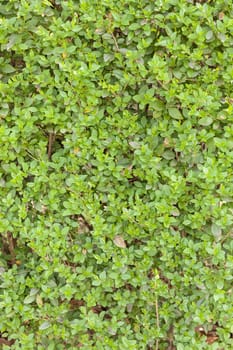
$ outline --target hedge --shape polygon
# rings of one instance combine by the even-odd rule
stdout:
[[[232,295],[233,263],[233,181],[233,93],[233,2],[227,1],[157,0],[78,0],[2,0],[0,4],[0,163],[0,233],[1,237],[0,272],[0,342],[2,349],[45,350],[75,349],[118,350],[225,350],[233,348],[233,299]]]

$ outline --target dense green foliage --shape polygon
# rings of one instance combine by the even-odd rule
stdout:
[[[4,349],[30,349],[160,350],[233,349],[232,249],[233,203],[233,97],[232,93],[233,71],[233,6],[231,1],[151,0],[59,0],[1,0],[0,5],[0,94],[1,98],[0,123],[0,189],[1,193],[0,220],[1,247],[0,264],[0,340]]]

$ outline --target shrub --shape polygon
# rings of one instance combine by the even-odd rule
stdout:
[[[157,350],[232,349],[233,341],[232,296],[233,244],[232,238],[233,110],[232,82],[233,6],[231,1],[219,0],[214,1],[168,0],[160,1],[136,0],[120,1],[106,0],[32,0],[2,0],[0,6],[1,19],[0,92],[2,100],[0,114],[1,205],[0,308],[0,341],[4,349],[39,349]]]

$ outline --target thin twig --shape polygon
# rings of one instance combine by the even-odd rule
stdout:
[[[159,329],[160,328],[159,315],[158,303],[158,299],[156,295],[155,304],[156,317],[156,321],[157,329]],[[156,346],[155,350],[159,350],[159,339],[156,339]]]
[[[38,159],[34,157],[30,151],[26,150],[27,154],[33,159],[37,161],[38,161]]]
[[[11,232],[7,232],[7,236],[8,244],[9,251],[11,258],[11,263],[14,264],[15,262],[15,243]]]
[[[115,37],[113,33],[112,32],[112,36],[116,47],[117,51],[119,51],[119,47]]]
[[[232,236],[232,231],[231,231],[227,233],[220,241],[221,244],[225,242],[228,238]]]

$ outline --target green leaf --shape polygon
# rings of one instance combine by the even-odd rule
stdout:
[[[24,300],[24,304],[30,304],[34,302],[36,298],[36,296],[34,295],[31,295],[27,296]]]
[[[220,226],[214,223],[211,226],[211,231],[217,241],[221,239],[222,235],[222,230]]]
[[[180,113],[179,109],[175,108],[171,107],[173,108],[169,108],[168,111],[170,116],[175,119],[179,120],[183,118],[181,112]]]
[[[206,33],[206,38],[207,40],[211,40],[213,37],[213,33],[211,30]]]
[[[10,64],[6,64],[0,68],[0,70],[1,72],[6,74],[15,72],[15,68],[11,65]]]
[[[208,126],[212,124],[213,122],[212,118],[210,117],[205,117],[200,119],[199,119],[198,123],[203,126]]]
[[[43,322],[39,327],[39,330],[44,330],[48,329],[51,325],[52,324],[48,321]]]

